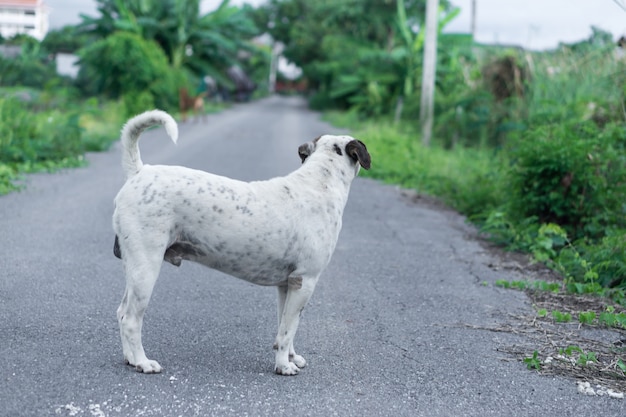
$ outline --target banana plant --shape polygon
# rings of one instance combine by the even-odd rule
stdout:
[[[407,17],[404,0],[397,0],[397,9],[396,26],[402,40],[402,43],[392,48],[390,53],[394,60],[399,61],[403,61],[404,74],[403,78],[402,97],[410,97],[414,92],[419,80],[418,75],[421,64],[421,52],[424,45],[425,30],[414,31],[413,28],[418,23]],[[444,9],[440,5],[440,19],[438,25],[439,34],[446,25],[459,15],[460,11],[458,7],[450,10],[448,13],[442,14]],[[421,27],[424,26],[422,21]]]
[[[148,40],[155,40],[165,52],[173,68],[177,70],[186,69],[198,75],[210,74],[218,78],[223,70],[237,61],[237,55],[241,50],[257,51],[249,40],[260,33],[244,9],[230,5],[230,0],[222,0],[217,9],[204,15],[200,14],[200,0],[97,0],[100,16],[96,17],[81,15],[82,22],[79,26],[83,33],[91,34],[98,38],[104,38],[118,31],[135,33]]]

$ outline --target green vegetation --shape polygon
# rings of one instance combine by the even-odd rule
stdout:
[[[618,57],[611,35],[595,27],[589,40],[544,52],[530,52],[512,48],[495,48],[473,44],[469,36],[440,34],[437,80],[435,139],[430,147],[421,146],[418,126],[422,33],[414,30],[422,20],[423,2],[399,2],[379,8],[369,31],[343,1],[331,8],[328,2],[272,1],[264,9],[272,35],[286,44],[285,54],[302,68],[314,91],[309,101],[313,107],[325,110],[330,123],[351,129],[354,135],[365,141],[373,156],[372,169],[362,174],[432,195],[468,216],[492,240],[512,250],[526,251],[562,274],[569,292],[607,294],[614,289],[626,289],[626,186],[626,134],[625,123],[626,61]],[[444,5],[441,27],[457,13]],[[366,10],[375,10],[375,2],[366,0],[359,6]],[[327,34],[320,44],[320,30]]]
[[[258,68],[269,68],[268,52],[252,44],[252,38],[261,33],[253,23],[251,8],[232,6],[225,0],[212,13],[201,14],[199,0],[136,1],[98,0],[98,16],[82,16],[82,23],[49,32],[42,43],[22,34],[6,40],[0,38],[0,43],[12,49],[15,56],[0,57],[0,195],[19,188],[20,174],[82,165],[84,152],[105,150],[116,140],[123,122],[130,116],[155,107],[174,113],[179,111],[179,89],[187,89],[193,96],[201,91],[203,77],[210,74],[224,90],[233,88],[233,81],[224,75],[229,67],[236,64],[253,76],[258,76],[258,85],[268,77]],[[75,53],[80,59],[80,72],[75,80],[57,74],[54,58],[58,53]],[[204,108],[217,106],[209,104]]]
[[[574,345],[571,345],[567,347],[559,350],[559,354],[569,357],[571,357],[575,354],[578,354],[578,357],[575,363],[580,366],[586,366],[590,363],[596,363],[598,362],[597,358],[597,354],[594,352],[586,352],[578,346]]]
[[[528,369],[530,370],[534,369],[539,370],[541,369],[541,361],[538,356],[538,352],[535,350],[532,357],[527,357],[523,359],[523,362],[526,363]]]

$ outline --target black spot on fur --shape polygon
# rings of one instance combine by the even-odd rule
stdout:
[[[341,156],[343,154],[340,147],[336,144],[334,144],[334,149],[337,154]]]

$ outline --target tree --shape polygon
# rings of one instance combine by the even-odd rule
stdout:
[[[211,75],[218,79],[224,80],[223,71],[238,61],[238,54],[242,51],[257,52],[256,48],[248,41],[260,32],[249,17],[249,9],[231,6],[228,0],[223,0],[219,7],[212,12],[201,16],[199,8],[200,0],[97,0],[99,17],[82,16],[81,31],[102,39],[118,31],[126,31],[155,42],[162,48],[173,68],[177,70],[187,69],[198,76]]]
[[[62,53],[73,53],[88,43],[90,36],[78,33],[76,27],[68,25],[58,29],[49,31],[44,39],[42,40],[41,45],[44,49],[53,54]]]
[[[348,68],[354,69],[355,62],[335,62],[337,66],[320,69],[318,63],[328,63],[330,57],[336,59],[339,48],[351,56],[355,46],[388,50],[396,34],[396,2],[391,0],[320,0],[315,2],[304,0],[271,0],[267,5],[259,8],[256,18],[258,26],[265,26],[274,39],[287,45],[284,52],[285,57],[303,69],[305,75],[314,87],[328,85],[337,74]],[[424,12],[424,0],[407,0],[405,5],[408,13],[419,21]]]
[[[104,95],[112,99],[125,98],[129,114],[134,114],[137,108],[143,109],[155,106],[166,109],[176,107],[178,96],[178,86],[181,85],[180,73],[171,68],[163,51],[154,41],[144,39],[137,34],[119,31],[84,48],[79,51],[81,68],[79,72],[77,82],[83,91],[91,95]]]
[[[322,0],[313,2],[305,0],[270,0],[269,4],[260,8],[255,16],[258,25],[267,27],[273,38],[286,44],[284,56],[303,69],[303,75],[316,92],[312,104],[319,107],[331,105],[355,108],[368,115],[387,113],[406,97],[413,94],[419,87],[419,75],[424,35],[421,30],[425,9],[425,0]],[[441,0],[443,9],[449,8],[448,1]]]
[[[19,49],[19,55],[12,57],[0,57],[0,85],[9,86],[22,85],[37,88],[43,88],[50,82],[57,82],[60,80],[56,72],[56,68],[53,60],[49,59],[47,51],[42,48],[41,44],[37,39],[25,34],[18,34],[11,38],[4,41],[4,45],[9,45]]]

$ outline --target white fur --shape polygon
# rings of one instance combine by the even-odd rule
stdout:
[[[163,124],[174,143],[177,138],[177,124],[167,113],[156,110],[141,114],[128,121],[122,130],[123,166],[127,180],[115,199],[113,226],[116,236],[116,255],[122,256],[126,277],[126,290],[117,312],[125,361],[145,373],[161,372],[162,368],[157,362],[146,357],[141,340],[143,317],[163,260],[179,265],[182,260],[191,260],[253,283],[278,287],[278,311],[279,323],[275,346],[276,352],[275,372],[285,375],[295,375],[307,362],[294,352],[293,341],[301,312],[314,290],[317,280],[333,254],[342,223],[342,216],[352,180],[358,173],[360,164],[369,169],[369,155],[362,143],[349,136],[323,136],[299,148],[304,165],[287,176],[249,183],[179,166],[152,166],[142,164],[137,143],[141,132],[153,124]],[[360,148],[358,158],[354,147]]]

